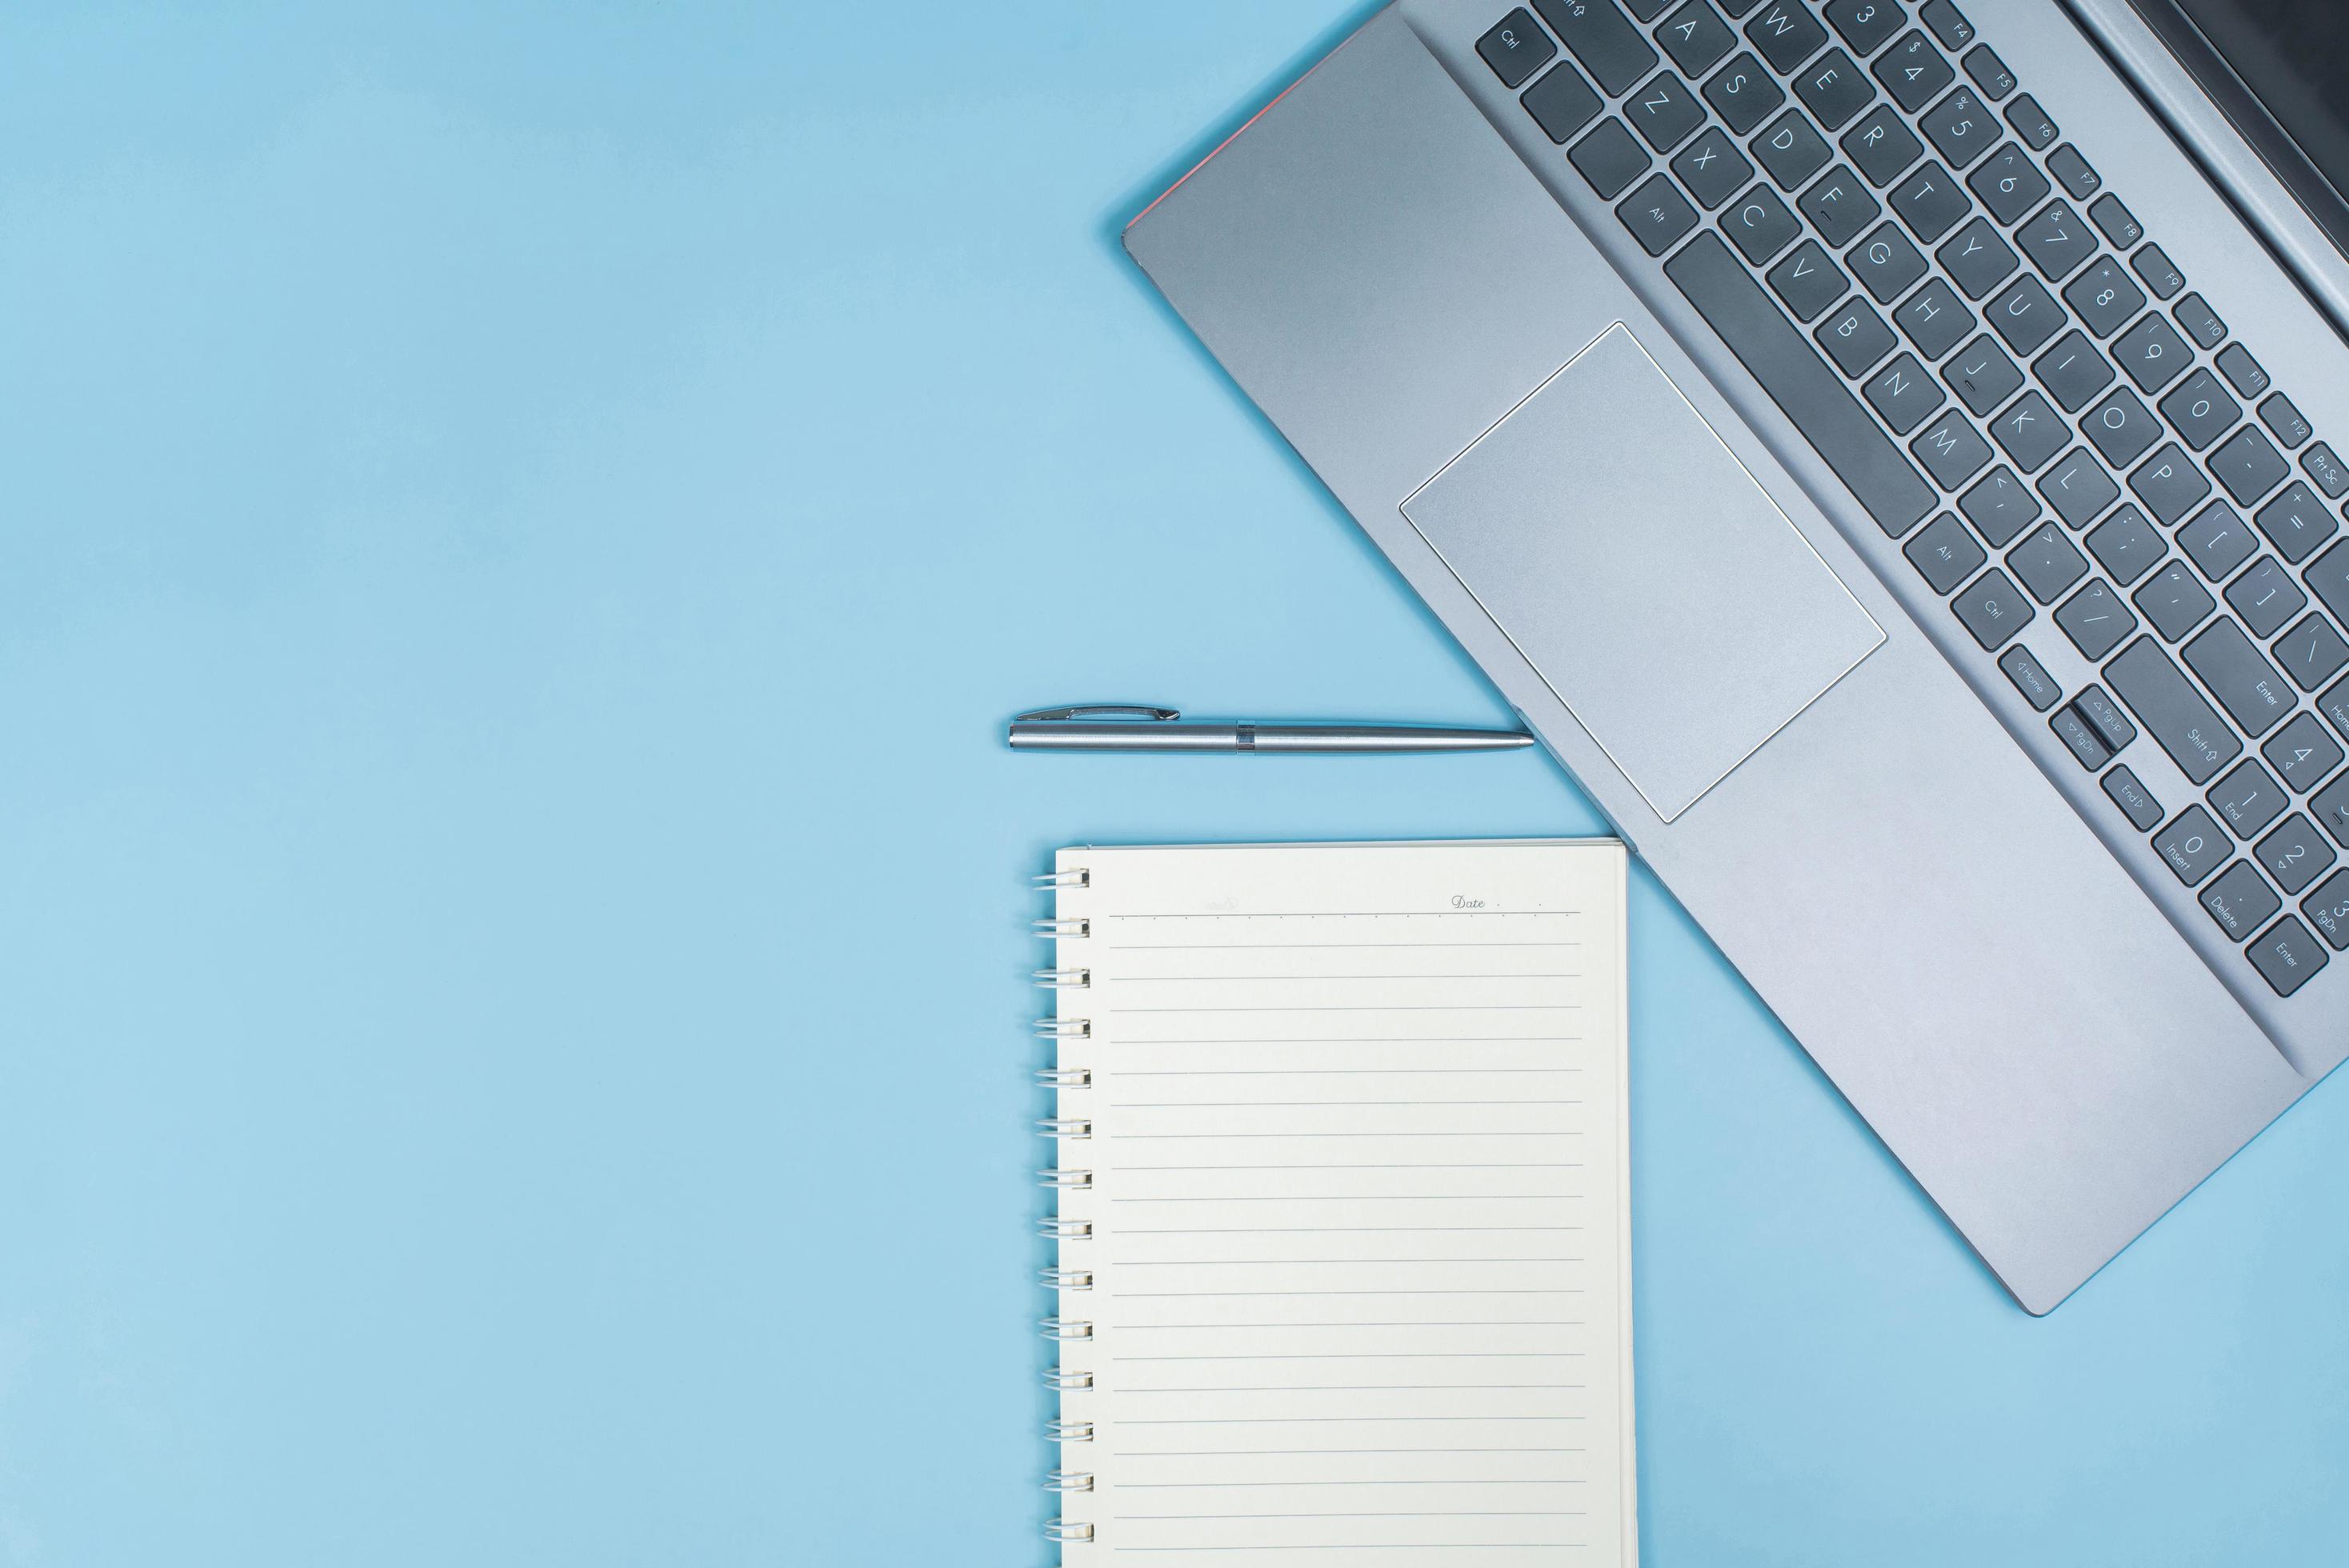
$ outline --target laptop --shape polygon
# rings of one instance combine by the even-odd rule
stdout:
[[[2050,1311],[2349,1053],[2349,355],[2348,139],[2328,98],[2349,10],[2275,0],[1403,0],[1377,13],[1132,222],[1124,243],[1161,292],[1791,1031],[2026,1311]]]

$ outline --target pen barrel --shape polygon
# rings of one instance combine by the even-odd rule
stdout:
[[[1226,725],[1143,723],[1076,723],[1050,721],[1011,724],[1008,740],[1015,749],[1071,751],[1395,754],[1517,748],[1531,744],[1531,737],[1516,732],[1434,727]]]
[[[1266,753],[1294,754],[1322,753],[1416,753],[1517,748],[1531,744],[1531,737],[1513,732],[1432,727],[1256,726],[1249,749]]]
[[[1229,752],[1244,749],[1241,738],[1245,727],[1235,725],[1174,725],[1154,722],[1123,723],[1014,722],[1009,731],[1009,745],[1015,749],[1072,751]]]

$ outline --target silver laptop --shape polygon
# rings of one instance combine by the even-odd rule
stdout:
[[[2255,0],[1405,0],[1376,15],[1133,220],[1126,246],[1169,300],[1837,1085],[2026,1310],[2049,1311],[2349,1053],[2349,269],[2343,261],[2349,141],[2323,102],[2349,36],[2349,10]]]

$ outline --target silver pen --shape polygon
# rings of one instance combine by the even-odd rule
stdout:
[[[1240,721],[1183,721],[1177,710],[1145,706],[1106,705],[1058,707],[1020,714],[1009,726],[1008,739],[1011,748],[1034,750],[1280,753],[1403,753],[1511,749],[1533,745],[1535,738],[1520,731],[1386,724],[1266,724]]]

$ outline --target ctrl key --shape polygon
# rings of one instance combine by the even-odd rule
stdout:
[[[2252,964],[2280,996],[2291,996],[2329,962],[2323,948],[2304,924],[2289,914],[2262,934],[2247,951]]]
[[[1983,573],[1951,602],[1958,616],[1984,650],[1997,650],[2020,632],[2036,614],[2029,600],[2002,571],[1994,567]]]

